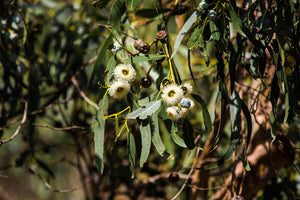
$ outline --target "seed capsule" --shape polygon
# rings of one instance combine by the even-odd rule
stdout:
[[[166,37],[167,39],[168,33],[169,32],[162,30],[158,32],[156,36],[156,39],[162,41],[160,42],[165,42]]]
[[[150,48],[149,44],[145,42],[141,39],[139,39],[135,41],[134,45],[135,49],[136,49],[142,53],[148,53],[150,49]]]
[[[216,18],[217,16],[217,12],[213,10],[210,10],[208,14],[207,13],[207,18],[210,20],[212,20]]]
[[[207,1],[201,1],[201,3],[199,5],[199,9],[205,10],[210,6],[205,2]]]
[[[177,172],[172,172],[171,174],[170,172],[169,179],[170,184],[171,183],[175,183],[179,181],[179,176]]]
[[[141,86],[144,88],[149,88],[151,86],[152,82],[150,78],[151,77],[143,77],[141,80]]]
[[[188,7],[184,5],[180,4],[178,4],[174,11],[175,15],[180,15],[186,13],[188,9]]]

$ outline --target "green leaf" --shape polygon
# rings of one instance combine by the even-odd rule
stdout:
[[[229,3],[230,7],[229,5],[229,10],[231,18],[231,20],[236,31],[242,35],[242,36],[246,37],[245,33],[242,30],[242,21],[240,17],[239,17],[237,12],[238,8],[236,6],[236,1],[234,0],[230,0]]]
[[[105,73],[105,69],[106,69],[103,63],[105,62],[105,58],[108,46],[112,43],[112,36],[110,35],[105,41],[102,47],[99,51],[97,58],[94,65],[93,64],[93,68],[91,72],[91,78],[89,79],[92,79],[95,74],[97,74],[97,78],[99,77],[101,85],[105,85],[104,79],[103,77]]]
[[[170,11],[171,9],[166,8],[162,9],[150,8],[145,8],[141,9],[138,9],[135,13],[135,15],[140,17],[147,18],[153,18],[158,16],[159,15]],[[134,1],[136,0],[131,0]]]
[[[103,163],[104,146],[104,142],[105,122],[105,118],[103,117],[108,107],[108,99],[105,92],[103,98],[99,101],[98,106],[99,104],[99,109],[96,114],[96,123],[94,123],[92,128],[94,132],[94,138],[95,152],[96,164],[99,171],[102,175],[104,166]]]
[[[137,9],[140,5],[140,0],[126,0],[126,6],[129,10],[133,10],[133,11]]]
[[[187,146],[182,138],[177,134],[178,130],[177,123],[176,125],[174,121],[172,121],[170,133],[171,138],[177,145],[181,147],[186,148]]]
[[[185,118],[183,124],[181,129],[180,127],[180,132],[183,132],[183,139],[186,145],[190,150],[194,149],[195,146],[193,132],[194,134],[194,132],[193,128],[188,119]]]
[[[118,25],[121,21],[122,16],[125,12],[126,9],[125,4],[125,0],[116,0],[114,4],[111,9],[110,13],[109,20],[110,25],[114,27]]]
[[[189,49],[193,50],[197,48],[198,48],[200,43],[203,43],[204,39],[203,41],[203,36],[202,34],[203,30],[203,26],[200,28],[196,28],[192,34],[189,40],[188,41],[187,45]]]
[[[159,132],[159,127],[158,116],[159,110],[152,115],[153,125],[151,128],[152,138],[152,142],[156,148],[158,152],[160,155],[165,157],[168,158],[170,157],[170,155],[166,150],[166,148],[161,139]]]
[[[114,68],[116,65],[116,61],[114,56],[112,56],[108,62],[107,65],[108,74],[106,76],[106,81],[109,82],[112,76]]]
[[[135,165],[136,149],[135,140],[133,135],[132,133],[128,133],[127,138],[127,145],[129,156],[129,160],[130,164],[131,176],[132,174],[131,178],[134,178],[135,170]]]
[[[143,62],[153,60],[160,60],[162,58],[167,57],[164,55],[158,55],[154,54],[150,54],[148,55],[142,55],[130,58],[123,59],[122,62],[126,63],[130,63]]]
[[[152,101],[146,104],[145,107],[141,108],[139,108],[133,112],[127,115],[126,119],[136,119],[138,118],[142,120],[147,119],[148,116],[151,115],[159,109],[161,105],[161,100],[157,100],[159,101]]]
[[[215,20],[211,20],[209,26],[210,24],[211,38],[217,41],[221,39],[221,35],[219,30],[217,26],[214,21]]]
[[[151,144],[151,125],[150,121],[151,119],[147,118],[149,119],[142,120],[138,120],[139,125],[140,129],[141,137],[141,141],[142,145],[140,159],[140,167],[143,167],[144,163],[146,162],[150,152]]]
[[[199,95],[192,93],[191,95],[197,103],[201,106],[202,110],[203,117],[204,121],[205,129],[206,127],[207,132],[211,132],[212,130],[212,124],[210,115],[206,105],[204,101]]]
[[[92,2],[92,5],[101,9],[105,7],[110,1],[111,0],[96,0]]]
[[[183,39],[186,34],[193,25],[197,20],[204,12],[205,11],[196,10],[189,18],[185,23],[178,34],[175,41],[173,53],[171,57],[172,59],[175,54],[176,54]]]

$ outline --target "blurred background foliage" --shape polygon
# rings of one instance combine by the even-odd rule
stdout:
[[[90,128],[95,118],[96,112],[95,105],[86,101],[98,102],[103,94],[97,82],[104,81],[105,70],[111,57],[115,56],[119,61],[128,57],[127,53],[121,52],[116,55],[110,51],[115,40],[111,33],[123,42],[130,51],[134,51],[133,42],[140,38],[147,42],[152,41],[163,24],[163,16],[169,16],[166,28],[169,33],[169,45],[173,45],[180,29],[188,18],[197,8],[200,1],[181,1],[183,7],[174,9],[174,1],[139,1],[126,1],[123,10],[127,14],[118,17],[118,13],[110,13],[115,1],[109,1],[106,7],[100,9],[92,5],[93,1],[77,0],[1,0],[0,5],[0,127],[0,199],[148,199],[171,199],[180,189],[188,176],[199,149],[189,150],[178,146],[171,140],[167,127],[160,123],[161,137],[169,153],[173,155],[175,159],[167,159],[160,156],[154,148],[143,168],[136,167],[134,180],[132,177],[127,149],[127,134],[122,135],[115,145],[115,120],[108,121],[105,128],[105,167],[102,175],[98,172],[94,156],[94,133]],[[195,93],[200,94],[206,103],[213,121],[217,119],[217,110],[221,106],[215,103],[220,100],[218,81],[218,62],[215,45],[208,42],[188,55],[188,37],[185,38],[173,60],[183,81],[193,81],[192,74],[195,79]],[[297,153],[292,165],[282,169],[268,182],[267,186],[257,193],[257,199],[297,199],[300,192],[300,177],[296,170],[299,166],[299,154]],[[299,127],[299,114],[295,105],[281,131],[290,138],[297,148],[300,144]],[[219,175],[226,177],[231,174],[232,163],[228,163],[212,172],[207,196],[213,196],[225,182]],[[287,44],[280,55],[286,59],[286,74],[295,81],[291,74],[299,68],[299,58],[295,54],[295,49],[299,50],[299,40],[294,49]],[[205,131],[203,115],[196,110],[190,114],[189,118],[194,129],[200,133],[199,147],[203,147],[209,136]],[[252,67],[260,61],[253,50],[250,67],[245,54],[243,61],[248,72],[240,70],[242,84],[251,85],[255,74],[261,76]],[[224,132],[215,158],[224,155],[230,140],[230,123],[224,125]],[[150,66],[149,62],[138,63],[138,79],[145,76]],[[125,103],[113,102],[109,106],[108,113],[116,113],[125,107]],[[277,104],[281,124],[286,112],[284,101]],[[299,23],[299,2],[289,1],[293,8]],[[189,199],[191,187],[186,187],[184,192],[180,193],[179,199]],[[145,90],[139,98],[146,96],[157,89],[153,83],[150,90]],[[134,121],[128,121],[133,132],[138,132],[138,127]],[[293,33],[299,37],[299,25],[294,23]],[[162,64],[165,75],[168,71],[168,64],[165,60]],[[210,31],[204,32],[202,40],[208,41]],[[249,95],[244,94],[243,99],[259,96],[253,92]],[[268,24],[264,21],[257,25],[258,31],[268,31],[258,25]],[[137,152],[140,152],[139,138],[135,135]],[[112,32],[108,31],[107,24],[113,27]],[[188,59],[191,64],[192,75],[188,66]],[[114,28],[120,18],[122,23]],[[225,73],[229,74],[227,63]],[[158,76],[153,72],[152,77]]]

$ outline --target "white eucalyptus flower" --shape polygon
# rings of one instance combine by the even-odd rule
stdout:
[[[163,88],[162,91],[162,98],[167,105],[175,105],[179,103],[183,96],[183,92],[181,88],[178,86],[174,84],[169,84]]]
[[[115,68],[113,73],[116,78],[121,81],[125,81],[132,82],[135,78],[136,74],[135,70],[132,66],[131,64],[120,64],[115,67],[117,68]]]
[[[125,97],[126,97],[126,96],[130,91],[130,84],[128,82],[124,81],[115,81],[117,82],[113,82],[113,83],[109,89],[108,88],[108,93],[112,98],[117,99],[121,99]]]
[[[193,86],[189,83],[183,83],[185,84],[181,85],[181,88],[185,97],[188,97],[193,91]]]
[[[168,113],[170,117],[170,119],[175,121],[179,119],[180,117],[181,119],[181,111],[178,107],[174,106],[170,106],[172,107],[168,107],[166,111]]]

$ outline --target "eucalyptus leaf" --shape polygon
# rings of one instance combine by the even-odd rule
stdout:
[[[159,101],[152,101],[146,104],[145,107],[139,108],[133,112],[127,115],[126,119],[136,119],[138,118],[142,120],[148,119],[146,118],[151,115],[159,109],[161,105],[161,100],[157,100]]]
[[[139,125],[140,129],[141,137],[141,143],[142,143],[140,159],[140,167],[143,167],[144,164],[147,160],[150,152],[151,144],[151,119],[147,119],[145,120],[138,120]]]
[[[128,133],[127,138],[127,145],[129,157],[130,166],[131,174],[131,178],[134,178],[135,170],[135,164],[136,150],[136,146],[134,137],[132,133]]]
[[[103,117],[108,107],[108,99],[105,93],[101,100],[99,101],[98,106],[99,104],[99,109],[96,114],[96,123],[94,123],[92,128],[94,132],[94,136],[95,154],[96,164],[98,169],[101,174],[103,173],[104,166],[103,162],[104,154],[104,143],[105,123],[105,118]]]
[[[122,62],[127,63],[133,63],[142,62],[154,60],[159,60],[167,56],[163,55],[158,55],[154,54],[150,54],[148,55],[142,55],[130,58],[123,59]]]
[[[124,14],[126,9],[125,4],[125,0],[116,0],[114,4],[111,9],[110,13],[109,20],[111,26],[116,27],[121,22],[121,18],[123,14]]]
[[[212,130],[212,124],[210,115],[206,105],[204,101],[199,95],[192,93],[191,95],[197,103],[201,106],[204,122],[205,127],[207,131],[207,132],[211,132]]]
[[[153,125],[154,126],[151,126],[152,139],[152,143],[153,143],[157,150],[160,155],[165,157],[168,158],[170,157],[170,155],[166,150],[166,149],[165,145],[164,145],[159,133],[159,123],[158,118],[159,110],[152,115]]]
[[[204,12],[205,11],[200,10],[196,10],[189,18],[185,23],[178,34],[176,38],[174,46],[173,53],[171,57],[172,59],[175,54],[176,54],[183,39],[186,34],[190,29],[193,25]]]
[[[92,5],[101,9],[105,7],[110,1],[111,0],[96,0],[92,2]]]

